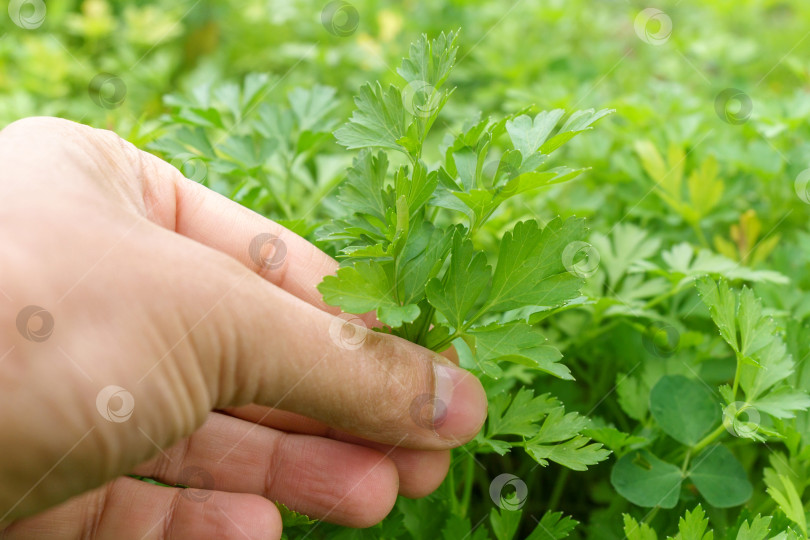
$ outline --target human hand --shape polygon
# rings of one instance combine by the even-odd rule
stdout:
[[[437,487],[448,471],[449,449],[472,439],[484,421],[487,400],[477,379],[434,353],[395,337],[350,326],[353,336],[345,340],[345,322],[323,303],[315,287],[337,264],[299,236],[183,177],[176,169],[108,132],[57,119],[33,118],[14,123],[0,133],[0,448],[0,530],[0,538],[131,537],[135,538],[280,537],[281,521],[273,500],[314,517],[351,526],[368,526],[381,520],[392,508],[396,495],[423,496]],[[163,487],[120,476],[132,472],[197,490]],[[441,422],[426,422],[423,413],[436,402]]]

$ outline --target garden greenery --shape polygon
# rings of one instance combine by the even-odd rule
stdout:
[[[455,95],[447,83],[457,58],[459,34],[452,31],[414,41],[394,84],[368,83],[358,88],[353,115],[333,132],[338,144],[357,152],[334,194],[335,203],[319,224],[291,220],[318,203],[335,182],[322,183],[302,164],[312,157],[334,127],[335,91],[322,87],[292,90],[285,105],[261,104],[246,134],[230,134],[215,150],[206,133],[214,129],[233,131],[205,96],[193,102],[171,97],[174,125],[184,124],[154,146],[173,157],[199,159],[232,194],[281,217],[335,255],[342,267],[318,286],[326,302],[352,314],[375,311],[384,331],[440,352],[454,344],[463,364],[482,379],[490,399],[488,421],[475,440],[456,452],[449,478],[436,494],[423,501],[401,500],[390,519],[369,531],[337,531],[291,512],[288,519],[305,535],[401,538],[474,538],[563,538],[574,532],[575,520],[551,509],[528,523],[523,515],[534,463],[582,472],[602,462],[610,486],[625,502],[620,528],[628,538],[656,538],[650,517],[663,510],[682,517],[662,533],[684,538],[802,538],[808,533],[802,494],[807,483],[810,449],[796,417],[810,406],[805,378],[794,357],[802,358],[802,336],[797,322],[777,320],[746,283],[784,285],[788,279],[777,271],[751,268],[734,258],[766,259],[777,240],[757,244],[758,216],[750,212],[741,216],[743,246],[718,238],[713,253],[703,232],[703,220],[718,206],[725,190],[715,157],[709,156],[686,173],[684,149],[674,144],[663,154],[650,140],[640,139],[634,147],[643,171],[656,183],[655,195],[706,245],[700,249],[682,241],[663,251],[660,240],[632,223],[617,222],[609,231],[590,233],[580,217],[538,219],[520,205],[540,190],[577,179],[586,169],[550,164],[557,150],[613,111],[609,109],[572,111],[523,109],[497,118],[472,116],[453,128],[440,121],[443,108]],[[646,351],[647,360],[612,378],[620,424],[566,409],[566,402],[547,390],[549,377],[580,385],[556,343],[599,339],[606,331],[637,329],[625,344]],[[753,514],[739,508],[754,499],[752,475],[737,456],[768,442],[779,445],[759,472],[771,512]],[[252,74],[242,86],[214,91],[239,123],[268,79]],[[717,383],[701,375],[702,364],[716,361],[724,366]],[[591,320],[566,337],[564,315]],[[723,510],[722,531],[712,531],[706,514]],[[487,525],[471,520],[489,506]],[[676,300],[680,305],[675,314],[660,308]]]
[[[268,6],[250,1],[242,10],[214,0],[199,10],[181,2],[160,7],[94,0],[78,13],[60,1],[48,2],[47,39],[30,29],[0,28],[0,58],[10,66],[9,77],[0,76],[0,119],[52,113],[114,129],[171,162],[188,176],[293,229],[338,259],[341,268],[318,286],[326,302],[352,314],[375,311],[384,331],[440,352],[454,346],[462,365],[481,379],[489,399],[489,417],[476,439],[454,452],[450,474],[437,492],[420,501],[401,498],[385,522],[364,531],[318,522],[283,507],[286,538],[592,539],[807,539],[810,477],[810,332],[810,236],[807,232],[810,72],[804,39],[810,6],[802,2],[684,2],[660,9],[577,0],[517,2],[512,8],[471,1],[436,1],[410,14],[385,3],[355,1],[358,30],[315,20],[326,2],[272,2],[268,20],[253,16]],[[219,44],[218,32],[230,29],[240,38]]]

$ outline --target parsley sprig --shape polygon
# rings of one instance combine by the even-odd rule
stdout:
[[[415,43],[398,71],[403,81],[398,85],[365,84],[355,100],[357,108],[349,122],[334,133],[340,144],[360,151],[347,173],[337,197],[347,212],[319,230],[321,241],[336,243],[342,264],[336,275],[326,277],[318,287],[326,302],[350,313],[376,312],[386,331],[439,352],[461,339],[472,352],[473,370],[495,380],[504,374],[503,364],[516,364],[562,379],[573,379],[568,368],[560,362],[562,355],[527,318],[531,313],[558,308],[578,298],[584,281],[567,256],[566,248],[586,238],[584,219],[554,219],[544,225],[533,219],[515,223],[502,235],[495,262],[476,244],[476,234],[508,199],[574,178],[584,170],[546,166],[549,155],[611,111],[577,111],[563,121],[563,110],[544,111],[532,116],[522,112],[497,120],[489,118],[468,123],[457,133],[446,133],[438,163],[426,163],[424,150],[453,91],[444,87],[458,54],[457,34],[450,32],[430,41],[425,35]],[[481,451],[503,453],[519,445],[544,466],[550,459],[578,471],[606,458],[609,452],[580,434],[588,421],[575,413],[565,414],[561,403],[547,395],[533,398],[530,390],[523,390],[491,404],[489,428],[477,439]]]

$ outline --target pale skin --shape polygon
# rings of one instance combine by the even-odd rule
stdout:
[[[59,119],[33,118],[15,122],[0,132],[0,449],[0,538],[280,538],[282,521],[273,500],[316,518],[353,527],[368,527],[388,515],[398,493],[408,497],[426,496],[440,484],[449,469],[449,450],[474,438],[486,416],[486,398],[478,380],[439,355],[395,337],[360,329],[361,345],[341,346],[337,308],[324,305],[315,286],[338,265],[299,236],[182,176],[174,167],[107,132]],[[100,391],[113,384],[129,391],[134,407],[127,419],[107,420],[96,402]],[[53,333],[38,341],[22,335],[17,315],[28,305],[42,306],[53,317]],[[281,264],[262,264],[248,249],[255,236],[270,233],[287,248]],[[447,405],[443,421],[431,426],[414,419],[412,403],[427,394]],[[130,473],[156,478],[164,483],[190,485],[194,490],[158,486],[124,476]],[[124,410],[119,400],[109,410]]]

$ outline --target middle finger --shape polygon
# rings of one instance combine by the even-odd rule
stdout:
[[[135,474],[151,477],[168,484],[181,484],[196,488],[230,492],[259,494],[312,517],[351,527],[368,527],[380,521],[391,511],[397,496],[398,476],[396,466],[385,454],[373,449],[317,436],[287,433],[213,412],[204,425],[191,436],[136,468]]]
[[[260,425],[291,433],[314,435],[368,447],[383,453],[396,464],[399,477],[399,494],[412,498],[423,497],[431,493],[440,485],[447,473],[450,462],[450,450],[420,450],[398,447],[366,440],[335,429],[322,422],[291,412],[255,405],[248,405],[240,407],[225,409],[225,413]]]

